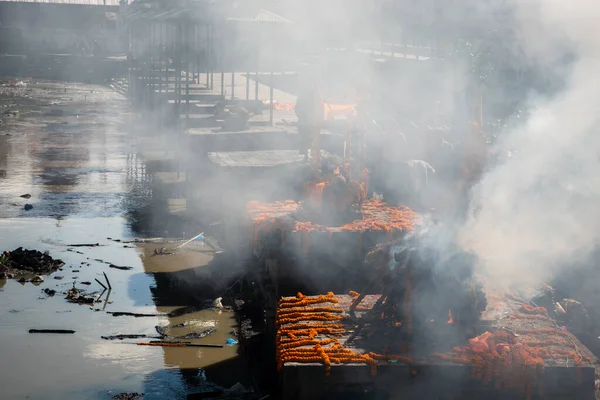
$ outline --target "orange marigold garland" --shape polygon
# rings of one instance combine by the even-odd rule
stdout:
[[[340,301],[331,293],[314,297],[308,297],[299,292],[295,298],[282,298],[279,303],[280,307],[277,313],[277,321],[278,331],[276,339],[278,368],[282,369],[285,363],[320,363],[324,365],[326,376],[331,373],[331,364],[366,364],[374,375],[378,361],[386,362],[397,361],[408,363],[413,362],[410,358],[391,355],[381,355],[374,353],[362,354],[350,349],[343,347],[338,338],[346,333],[346,329],[338,321],[344,317],[342,308],[333,306]],[[351,296],[357,299],[358,293],[352,292]],[[328,302],[332,306],[325,306]]]

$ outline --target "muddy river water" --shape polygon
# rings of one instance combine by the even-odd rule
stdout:
[[[3,122],[0,132],[0,233],[0,250],[11,250],[20,247],[45,251],[65,262],[63,269],[49,276],[39,285],[0,280],[0,356],[3,366],[0,376],[0,399],[107,399],[118,392],[141,392],[148,399],[185,398],[188,393],[214,390],[215,385],[228,387],[243,379],[236,371],[243,369],[237,346],[225,345],[236,325],[233,313],[207,309],[175,317],[114,317],[106,311],[162,314],[189,304],[178,303],[185,280],[191,279],[214,257],[199,246],[192,246],[176,255],[153,255],[154,245],[123,244],[106,238],[126,239],[140,235],[132,230],[130,214],[143,203],[135,137],[130,132],[131,120],[124,98],[104,87],[76,84],[30,82],[27,89],[14,93],[7,89],[0,91],[0,118]],[[100,336],[120,334],[157,334],[154,326],[182,324],[186,326],[172,329],[168,333],[179,336],[216,327],[216,333],[190,342],[224,345],[220,348],[189,347],[166,348],[135,345],[139,340],[105,341]],[[102,288],[94,279],[104,281],[103,273],[107,274],[113,289],[92,306],[67,303],[62,292],[74,286],[101,294]],[[31,328],[76,330],[74,335],[28,334]],[[69,247],[81,243],[100,243],[100,247]],[[110,263],[133,268],[128,270],[110,268]],[[47,288],[57,290],[52,298],[42,291]],[[24,204],[31,204],[34,208],[25,212]],[[201,293],[191,293],[192,297],[203,298]],[[31,199],[21,198],[22,194],[31,194]],[[18,115],[10,114],[8,110],[18,110]]]

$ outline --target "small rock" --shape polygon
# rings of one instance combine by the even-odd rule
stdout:
[[[54,276],[55,281],[56,280],[61,280],[65,278],[62,276]]]
[[[25,277],[21,277],[18,281],[18,282],[23,284],[29,282]]]
[[[7,172],[6,174],[6,170],[0,170],[0,178],[6,178]]]
[[[19,197],[23,198],[28,199],[32,197],[30,194],[24,194]]]
[[[6,275],[8,279],[12,279],[16,276],[12,273],[7,273]]]
[[[46,288],[45,290],[44,288],[44,293],[51,297],[55,295],[56,294],[56,290]]]
[[[26,211],[28,211],[34,208],[33,207],[31,204],[25,204],[23,208]]]
[[[85,285],[91,285],[91,282],[85,281],[81,282],[80,283],[80,284]]]
[[[76,273],[80,272],[80,270],[73,270],[72,272]]]
[[[44,278],[42,276],[38,275],[37,275],[30,281],[33,283],[39,283],[44,282]]]

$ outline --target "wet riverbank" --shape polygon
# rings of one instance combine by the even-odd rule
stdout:
[[[21,247],[45,251],[65,262],[65,267],[48,276],[40,285],[0,279],[0,358],[10,361],[0,377],[3,399],[106,399],[119,392],[145,393],[144,399],[185,398],[190,393],[215,390],[217,386],[228,387],[239,381],[248,387],[252,382],[238,348],[225,343],[237,326],[234,313],[202,310],[175,317],[115,317],[106,312],[125,312],[164,314],[176,308],[200,303],[215,296],[236,271],[225,269],[210,251],[196,243],[175,255],[154,255],[154,245],[127,244],[106,238],[126,240],[150,233],[136,217],[153,207],[143,164],[138,157],[138,138],[132,132],[133,122],[124,97],[103,86],[50,82],[26,81],[24,86],[0,88],[0,170],[4,171],[0,178],[0,251]],[[137,346],[136,340],[106,341],[101,336],[120,334],[157,335],[155,326],[186,325],[172,331],[177,336],[213,328],[216,332],[191,342],[224,345],[216,348],[169,348]],[[113,289],[92,306],[68,303],[61,293],[74,286],[99,295],[104,290],[94,279],[104,282],[105,272]],[[74,335],[27,334],[32,329],[73,329]],[[173,223],[171,230],[162,234],[181,237],[182,231]],[[99,247],[72,247],[79,243],[100,243]],[[43,289],[57,290],[57,295],[48,296]],[[111,268],[110,264],[131,267],[127,270]],[[26,211],[25,204],[33,206]]]

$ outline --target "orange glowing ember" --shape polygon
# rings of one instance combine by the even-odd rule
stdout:
[[[454,320],[453,317],[452,312],[449,308],[448,313],[448,318],[449,318],[447,322],[447,324],[454,324]]]
[[[284,111],[294,111],[295,109],[295,104],[285,104],[275,103],[274,102],[273,107],[275,110]]]

